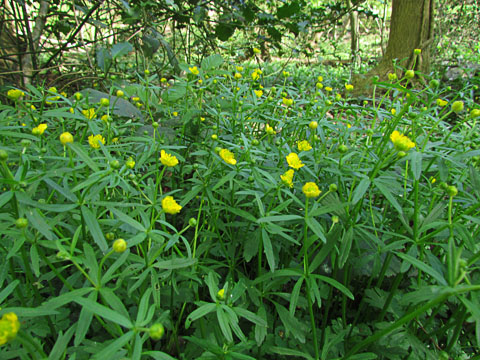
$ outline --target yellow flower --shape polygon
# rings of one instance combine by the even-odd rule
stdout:
[[[322,76],[318,76],[317,80],[319,81],[317,82],[322,82],[323,81],[323,77]]]
[[[198,75],[199,73],[199,71],[196,66],[192,66],[194,67],[189,67],[189,71],[194,75]]]
[[[237,162],[235,158],[234,159],[234,154],[227,149],[221,149],[219,152],[219,156],[228,164],[232,165],[236,165]]]
[[[263,93],[263,91],[261,90],[254,90],[255,94],[258,98],[262,97]]]
[[[283,183],[291,188],[293,187],[293,179],[294,171],[293,169],[289,169],[282,175],[280,175],[280,177]]]
[[[168,167],[173,167],[177,165],[179,161],[178,160],[175,156],[165,152],[164,150],[161,150],[161,155],[160,160],[162,164]]]
[[[64,146],[68,143],[73,143],[74,139],[72,134],[68,132],[65,132],[60,135],[60,141]]]
[[[112,143],[116,143],[120,140],[118,139],[120,138],[116,137],[112,139],[111,142]]]
[[[225,289],[221,288],[223,289],[220,289],[217,293],[217,298],[222,301],[225,300]]]
[[[17,89],[9,89],[7,93],[8,98],[9,98],[14,101],[18,100],[21,97],[25,95],[26,94],[22,91]]]
[[[254,47],[253,50],[254,54],[260,54],[261,52],[261,50],[257,48]]]
[[[293,105],[293,99],[289,99],[285,97],[283,97],[282,102],[285,106],[289,106]]]
[[[319,82],[317,83],[316,84],[316,88],[318,89],[322,89],[323,88],[323,84]]]
[[[258,80],[260,76],[258,72],[256,71],[254,71],[251,75],[253,81],[254,81]]]
[[[317,197],[319,196],[321,192],[318,187],[314,182],[307,182],[302,188],[303,193],[305,194],[307,198],[312,198]]]
[[[297,154],[292,152],[293,153],[288,154],[286,157],[287,162],[290,167],[297,170],[304,166]]]
[[[352,91],[354,88],[355,87],[351,84],[346,84],[345,87],[347,91]]]
[[[99,149],[100,147],[100,143],[105,144],[105,139],[102,135],[98,134],[99,135],[93,135],[93,134],[88,137],[88,141],[90,146],[95,149]]]
[[[32,129],[32,134],[35,135],[42,135],[44,132],[48,127],[48,125],[44,123],[42,124],[40,124],[36,127]]]
[[[397,75],[394,73],[388,73],[388,79],[391,81],[393,81],[397,79]]]
[[[162,201],[162,207],[165,212],[169,214],[175,214],[179,213],[182,208],[175,200],[172,196],[166,196]]]
[[[390,111],[392,115],[395,115],[396,113],[396,109],[394,108],[393,107]]]
[[[437,99],[436,102],[437,105],[441,107],[443,107],[447,105],[448,103],[449,102],[442,99]]]
[[[127,168],[132,169],[135,167],[135,162],[132,157],[129,157],[125,164]]]
[[[334,90],[330,87],[325,87],[325,90],[328,92],[330,92]]]
[[[315,130],[318,126],[318,122],[316,121],[312,121],[309,123],[309,127],[311,130]]]
[[[137,102],[141,100],[140,99],[139,97],[133,97],[132,100],[133,102]]]
[[[234,75],[234,78],[238,80],[242,78],[242,75],[239,73],[237,71]]]
[[[312,149],[312,147],[308,141],[306,140],[302,140],[304,141],[299,141],[297,144],[299,150],[302,151],[308,151]]]
[[[178,116],[178,112],[175,111],[171,114],[176,117]]]
[[[167,82],[167,79],[164,77],[163,76],[160,80],[162,84],[163,83]]]
[[[289,77],[290,75],[291,74],[287,71],[283,71],[283,76],[285,77]]]
[[[244,68],[241,66],[236,66],[236,71],[239,72],[243,72]]]
[[[101,119],[103,122],[108,123],[109,119],[109,116],[106,114],[102,116]]]
[[[395,130],[392,134],[391,133],[390,139],[394,145],[397,151],[403,151],[405,152],[414,147],[415,147],[415,143],[411,141],[408,137],[402,134]]]
[[[266,124],[266,133],[269,135],[273,135],[275,134],[275,130],[268,124]]]
[[[89,120],[91,120],[95,118],[96,116],[94,107],[86,110],[82,110],[82,114]]]
[[[0,346],[3,345],[9,341],[13,340],[16,336],[20,328],[20,323],[16,314],[12,312],[8,313],[5,313],[0,320]]]

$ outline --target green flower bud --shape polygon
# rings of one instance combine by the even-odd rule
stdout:
[[[415,74],[413,70],[407,70],[405,73],[405,78],[410,79],[414,78]]]
[[[100,101],[100,105],[104,107],[108,107],[110,103],[109,99],[107,98],[101,98]]]
[[[127,244],[125,240],[123,239],[117,239],[113,244],[112,249],[113,247],[114,252],[119,253],[120,253],[124,252],[127,248]]]
[[[455,186],[451,185],[453,186],[448,186],[446,190],[447,194],[451,197],[453,197],[457,195],[458,194],[458,190]]]
[[[196,219],[192,217],[192,218],[189,219],[189,224],[191,227],[195,227],[197,225],[197,221]]]
[[[113,161],[109,161],[111,162],[109,163],[112,168],[115,169],[119,169],[121,165],[119,161],[117,160],[111,160]]]
[[[3,150],[0,150],[0,161],[5,162],[6,162],[8,158],[8,154],[5,150],[1,149]]]
[[[332,192],[336,192],[338,188],[336,184],[333,183],[329,185],[329,191]]]
[[[461,112],[464,108],[464,104],[463,101],[454,101],[452,105],[452,111],[456,113],[457,113]]]
[[[19,229],[23,229],[27,227],[28,225],[28,220],[25,218],[18,218],[15,222],[15,226]]]
[[[338,151],[342,154],[346,153],[348,151],[348,147],[346,145],[342,144],[338,147]]]
[[[160,340],[164,335],[165,331],[164,326],[160,323],[156,323],[149,328],[149,333],[150,337],[154,340]]]

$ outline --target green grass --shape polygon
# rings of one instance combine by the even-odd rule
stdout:
[[[480,153],[477,133],[478,107],[473,101],[475,86],[467,82],[458,94],[433,81],[421,88],[412,87],[409,78],[375,84],[370,98],[354,99],[345,89],[345,81],[326,72],[248,63],[237,69],[215,54],[197,65],[200,74],[193,74],[185,64],[183,77],[161,82],[161,74],[138,74],[135,84],[117,80],[104,95],[60,94],[54,89],[28,87],[16,101],[4,97],[0,110],[1,170],[0,315],[14,312],[22,325],[16,337],[0,348],[1,359],[376,359],[408,359],[468,358],[478,351],[480,315],[478,310],[479,270]],[[313,182],[322,193],[314,191],[306,198],[304,184]],[[61,144],[60,135],[66,131],[73,135],[73,143]],[[299,150],[298,142],[307,140],[312,149]],[[251,78],[255,69],[263,69],[257,80]],[[291,160],[291,153],[297,153],[300,162]],[[445,99],[446,106],[438,106],[437,99]]]

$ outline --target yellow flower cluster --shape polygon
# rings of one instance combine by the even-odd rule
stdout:
[[[221,149],[219,152],[219,156],[228,164],[232,165],[236,165],[237,162],[235,158],[233,153],[226,149]]]
[[[21,97],[25,95],[26,94],[22,91],[17,89],[9,89],[7,93],[8,98],[9,98],[14,101],[18,100]]]
[[[102,135],[98,134],[99,135],[93,135],[93,134],[88,137],[88,139],[89,145],[94,149],[99,149],[100,147],[100,143],[105,144],[105,139]]]
[[[162,201],[162,207],[165,212],[169,214],[176,214],[180,212],[182,208],[175,200],[172,196],[166,196]]]
[[[36,127],[32,129],[32,134],[35,135],[42,135],[48,127],[48,125],[44,123],[42,124],[40,124]]]
[[[196,66],[192,66],[194,67],[189,67],[189,71],[194,75],[199,75],[199,71]]]
[[[293,153],[288,154],[286,157],[287,162],[290,167],[296,170],[298,170],[302,167],[304,166],[299,157],[297,154],[292,152]]]
[[[405,152],[414,147],[415,147],[415,143],[411,141],[408,137],[402,134],[395,130],[390,136],[390,139],[395,147],[396,151],[403,151]]]
[[[306,140],[302,140],[304,141],[299,141],[297,144],[299,150],[302,151],[308,151],[312,149],[312,147],[308,141]]]
[[[20,323],[16,314],[12,312],[8,313],[5,313],[0,320],[0,346],[3,345],[9,341],[13,340],[16,336],[18,332],[20,327]]]
[[[319,196],[321,192],[318,187],[314,182],[307,182],[302,188],[302,190],[308,199],[309,198],[317,197]]]
[[[289,169],[282,175],[280,175],[280,177],[283,183],[289,187],[292,188],[293,186],[293,179],[294,171],[293,169]]]
[[[161,150],[161,155],[160,160],[162,164],[168,167],[173,167],[177,165],[178,164],[178,160],[175,156],[165,152],[164,150]]]
[[[285,97],[283,97],[282,101],[285,106],[292,106],[294,102],[293,99],[289,99]]]
[[[95,118],[96,116],[94,107],[86,110],[82,110],[82,114],[89,120],[91,120]]]

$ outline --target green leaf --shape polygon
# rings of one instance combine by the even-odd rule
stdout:
[[[27,218],[33,227],[44,236],[49,240],[56,240],[57,236],[51,231],[51,226],[45,221],[43,217],[37,209],[29,209],[25,214]]]
[[[133,51],[133,47],[130,43],[126,42],[121,42],[123,43],[118,43],[113,45],[111,51],[112,58],[114,59],[121,56],[125,55],[132,51]]]
[[[297,305],[301,287],[305,278],[302,275],[297,281],[293,288],[290,299],[289,310],[291,315],[295,317],[295,312]],[[309,294],[306,295],[309,296]]]
[[[79,204],[43,204],[33,200],[28,197],[25,193],[17,192],[16,197],[20,203],[47,211],[58,212],[68,212],[76,208]]]
[[[339,268],[343,268],[349,256],[353,240],[353,227],[349,227],[347,231],[345,231],[342,237],[339,253]]]
[[[65,334],[64,335],[62,331],[59,332],[56,342],[49,355],[48,360],[58,360],[63,359],[63,357],[67,349],[67,347],[73,335],[75,329],[75,325],[74,325],[69,328]]]
[[[262,229],[262,238],[263,248],[271,271],[274,272],[275,268],[275,257],[274,257],[272,244],[269,236],[267,232],[263,227]]]
[[[223,64],[224,60],[221,55],[217,54],[213,54],[202,60],[201,64],[201,68],[205,71],[220,67]]]
[[[98,222],[96,218],[91,211],[87,207],[82,205],[81,210],[87,228],[92,235],[95,242],[104,253],[108,249],[108,245],[105,239],[102,231]]]
[[[255,340],[258,346],[261,346],[265,339],[267,334],[267,326],[256,324],[255,329]],[[256,315],[260,318],[267,324],[266,320],[267,316],[265,308],[263,304],[261,304],[258,311],[258,315]]]
[[[93,312],[87,308],[83,307],[80,312],[80,313],[76,329],[74,342],[74,346],[78,346],[81,345],[90,327],[93,317]],[[92,301],[96,302],[99,293],[95,291],[89,294],[88,298]],[[77,299],[72,299],[73,301]]]
[[[354,205],[362,198],[369,187],[371,182],[369,178],[363,178],[357,186],[353,192],[352,203]]]
[[[232,331],[230,327],[230,322],[223,309],[221,306],[218,306],[216,310],[217,318],[222,333],[228,342],[233,342],[233,338]]]
[[[193,312],[189,314],[185,322],[185,328],[188,329],[193,321],[194,321],[216,310],[217,305],[213,303],[205,303],[197,309],[193,311]]]
[[[397,252],[395,252],[396,255],[424,272],[428,274],[433,278],[437,280],[437,282],[441,285],[448,286],[447,282],[443,276],[443,275],[439,273],[431,267],[417,259],[412,257],[409,255],[403,253]]]
[[[86,308],[93,313],[98,315],[106,319],[116,323],[126,328],[132,328],[133,326],[132,322],[129,319],[105,306],[98,303],[90,299],[84,298],[74,299],[74,301]]]
[[[98,360],[113,359],[115,354],[127,343],[134,337],[135,333],[136,332],[130,331],[123,335],[119,338],[105,346],[101,351],[95,354],[92,358],[92,360]]]
[[[235,176],[237,172],[236,170],[233,170],[228,173],[228,174],[224,176],[216,183],[212,189],[212,191],[216,191],[217,190],[224,184],[228,181],[232,180]]]
[[[125,214],[119,210],[113,207],[108,207],[109,210],[113,212],[116,217],[121,221],[127,224],[140,231],[145,232],[147,229],[140,223],[129,216]]]
[[[160,269],[171,270],[189,267],[194,265],[197,261],[196,259],[188,258],[175,258],[173,259],[161,261],[157,261],[153,266]]]
[[[267,326],[267,322],[262,318],[258,316],[252,312],[243,308],[237,307],[233,307],[233,311],[241,317],[257,325],[266,327]]]
[[[80,158],[82,160],[95,172],[101,171],[100,170],[100,169],[94,161],[90,158],[81,145],[74,143],[70,143],[69,146]]]
[[[163,352],[159,351],[146,351],[148,352],[143,352],[143,355],[146,355],[151,357],[155,360],[176,360],[178,359],[174,358],[167,354]]]
[[[303,217],[298,215],[276,215],[272,216],[268,216],[264,217],[258,219],[257,222],[258,223],[275,222],[286,221],[298,220],[303,219]]]
[[[325,237],[323,228],[319,222],[314,218],[310,216],[309,216],[305,219],[307,224],[307,225],[314,233],[318,238],[322,240],[323,243],[327,243],[325,242],[327,241]]]
[[[422,172],[422,152],[412,151],[410,155],[411,161],[411,167],[414,178],[417,180],[419,179]]]
[[[330,284],[352,300],[354,300],[354,296],[348,288],[347,288],[336,280],[322,275],[314,274],[310,274],[310,276],[320,280],[321,281]]]
[[[313,357],[312,357],[307,353],[302,352],[297,350],[280,347],[274,346],[272,346],[267,348],[267,353],[271,353],[281,355],[290,356],[294,356],[298,358],[303,358],[309,360],[313,360]]]
[[[14,280],[8,284],[4,289],[0,291],[0,304],[4,302],[4,301],[13,291],[18,285],[19,284],[19,280]]]
[[[302,343],[305,343],[305,333],[302,325],[298,319],[292,316],[288,310],[283,306],[275,302],[274,303],[275,307],[278,314],[281,320],[287,331],[292,333],[296,339]]]
[[[1,309],[0,311],[0,315],[4,314],[5,313],[12,312],[16,313],[19,318],[34,317],[39,317],[59,314],[58,312],[52,309],[48,309],[43,307],[44,306],[41,306],[36,308],[16,307],[6,307]]]
[[[402,208],[398,202],[392,194],[387,186],[383,183],[377,179],[374,179],[373,182],[374,184],[380,191],[385,197],[390,204],[401,214],[403,213],[403,212]]]
[[[151,288],[148,288],[144,293],[141,298],[137,313],[136,324],[142,323],[145,318],[148,310],[149,301],[151,296],[152,290]]]

